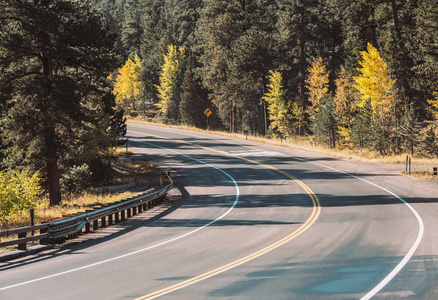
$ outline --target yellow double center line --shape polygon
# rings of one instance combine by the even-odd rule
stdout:
[[[256,161],[241,157],[225,152],[188,142],[164,137],[148,134],[150,136],[190,145],[239,159],[262,166],[275,171],[285,176],[293,181],[303,188],[310,197],[312,201],[313,205],[312,213],[309,217],[300,227],[290,234],[268,246],[240,259],[200,275],[189,279],[168,287],[149,294],[138,298],[136,300],[154,299],[191,285],[217,275],[231,269],[241,265],[265,254],[289,242],[297,237],[307,230],[313,223],[315,223],[321,212],[321,206],[318,198],[310,188],[301,181],[293,176],[272,166],[261,163]],[[133,133],[141,134],[145,133],[130,131]]]

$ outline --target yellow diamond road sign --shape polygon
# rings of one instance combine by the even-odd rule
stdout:
[[[212,113],[212,111],[211,110],[207,108],[204,112],[204,113],[208,118]]]

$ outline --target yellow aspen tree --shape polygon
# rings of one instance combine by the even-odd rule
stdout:
[[[269,83],[267,86],[268,90],[263,98],[268,104],[267,108],[269,113],[270,124],[270,128],[276,130],[282,134],[287,133],[288,129],[288,108],[287,103],[285,99],[285,93],[283,89],[282,82],[282,76],[278,71],[274,71],[270,70]]]
[[[351,129],[353,125],[354,119],[354,113],[358,109],[355,101],[357,97],[357,93],[353,87],[353,78],[350,72],[349,72],[342,66],[339,75],[337,79],[335,79],[336,91],[333,100],[335,107],[335,112],[337,116],[339,124],[338,128],[338,132],[344,141],[349,142],[351,137]]]
[[[329,75],[321,57],[317,58],[313,58],[312,63],[308,69],[308,75],[306,79],[306,85],[308,98],[311,103],[311,107],[307,110],[312,117],[317,110],[321,100],[328,94],[329,88]]]
[[[162,114],[172,119],[177,119],[178,109],[179,105],[178,100],[178,87],[182,74],[182,66],[185,55],[184,48],[172,45],[168,45],[168,53],[164,55],[164,60],[159,77],[160,84],[156,86],[158,93],[159,102],[156,105]]]
[[[428,108],[428,109],[431,113],[433,117],[437,122],[438,120],[438,92],[435,92],[434,94],[435,98],[431,100],[428,100],[429,107]]]
[[[361,51],[362,58],[359,62],[361,67],[357,70],[361,73],[353,78],[355,83],[354,86],[361,94],[361,99],[360,106],[362,107],[367,100],[370,99],[371,106],[374,112],[378,112],[386,117],[391,117],[394,105],[393,100],[393,87],[396,80],[391,80],[388,71],[388,67],[386,63],[379,54],[378,50],[369,43],[368,42],[367,51]]]
[[[134,111],[135,99],[136,101],[143,91],[144,85],[141,80],[142,66],[143,65],[142,61],[138,55],[135,55],[134,60],[128,59],[124,66],[118,69],[118,74],[115,81],[114,86],[113,93],[116,97],[116,103],[121,106],[129,109]]]

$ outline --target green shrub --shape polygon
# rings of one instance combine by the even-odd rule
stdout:
[[[69,171],[61,178],[60,183],[62,189],[66,192],[74,194],[78,194],[86,189],[91,186],[92,174],[88,165],[84,164],[80,166],[75,166],[71,167]]]
[[[0,221],[6,222],[8,217],[19,214],[32,208],[36,208],[41,200],[40,197],[42,191],[39,182],[40,182],[39,173],[31,175],[29,171],[5,171],[0,173]]]

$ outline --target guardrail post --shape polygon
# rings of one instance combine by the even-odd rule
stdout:
[[[48,238],[43,238],[45,239],[41,239],[40,242],[41,245],[47,245],[49,243]],[[48,225],[46,228],[40,229],[40,234],[47,233],[48,231]]]
[[[31,226],[15,229],[13,234],[19,234],[18,239],[1,244],[8,245],[18,245],[18,249],[26,250],[27,246],[26,241],[36,239],[31,237],[27,238],[27,232],[39,230],[41,235],[46,237],[40,240],[40,244],[56,243],[61,242],[67,238],[73,238],[85,231],[87,233],[98,230],[100,226],[105,227],[112,224],[125,220],[144,211],[152,208],[166,198],[164,194],[172,187],[172,182],[169,177],[170,184],[159,188],[155,188],[150,191],[139,196],[128,198],[119,202],[114,205],[103,205],[81,214],[70,214],[63,217],[68,219],[53,219],[44,224],[35,226]],[[1,233],[8,236],[8,231]],[[85,228],[78,228],[78,226],[82,227],[83,223]]]
[[[34,225],[35,210],[34,209],[30,209],[30,216],[31,222],[31,226],[35,226]],[[32,230],[31,235],[34,236],[34,231],[33,232]]]
[[[26,246],[26,242],[22,243],[18,244],[18,245],[17,249],[20,250],[26,250],[27,244]],[[27,235],[27,233],[25,232],[21,233],[18,233],[18,238],[25,238]]]
[[[90,224],[88,221],[85,225],[85,233],[90,233]]]
[[[96,221],[93,221],[93,231],[96,231],[98,228],[98,220],[94,220]]]
[[[115,222],[116,224],[120,222],[119,217],[120,213],[117,211],[115,214]]]

